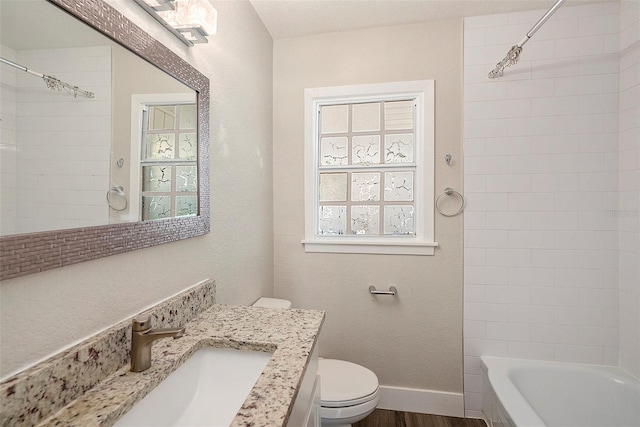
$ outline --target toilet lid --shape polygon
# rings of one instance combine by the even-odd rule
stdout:
[[[321,406],[346,406],[358,404],[365,402],[374,398],[378,389],[378,378],[372,371],[359,365],[346,361],[330,359],[319,359],[318,373],[321,380]]]

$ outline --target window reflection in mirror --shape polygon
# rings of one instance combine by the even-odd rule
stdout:
[[[142,179],[141,220],[150,220],[178,216],[197,215],[197,161],[196,112],[195,103],[172,103],[159,105],[147,104],[142,105],[143,119],[141,161]]]

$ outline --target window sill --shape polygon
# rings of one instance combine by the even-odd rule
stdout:
[[[305,247],[305,252],[314,253],[341,253],[364,254],[403,255],[413,255],[430,256],[434,255],[435,249],[439,244],[436,242],[409,242],[377,241],[354,239],[345,241],[332,239],[331,240],[320,239],[316,240],[301,240]]]

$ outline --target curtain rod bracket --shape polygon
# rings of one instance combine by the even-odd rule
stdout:
[[[558,0],[538,21],[526,34],[524,38],[516,45],[511,47],[503,60],[496,64],[495,68],[490,72],[488,74],[488,78],[494,78],[502,76],[505,68],[515,64],[518,62],[522,48],[531,38],[536,31],[547,21],[566,0]]]

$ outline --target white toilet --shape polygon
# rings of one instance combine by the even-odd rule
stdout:
[[[318,371],[321,381],[320,393],[321,397],[321,410],[322,426],[347,427],[354,423],[363,419],[375,409],[379,400],[378,379],[374,372],[362,366],[349,362],[340,360],[319,358],[318,365]],[[253,306],[276,308],[291,308],[291,302],[286,300],[262,297]]]

